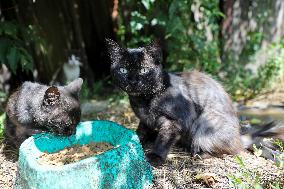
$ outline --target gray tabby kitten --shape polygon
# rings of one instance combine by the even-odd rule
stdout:
[[[51,132],[58,135],[66,136],[74,134],[76,129],[76,125],[79,123],[81,115],[80,103],[79,98],[79,94],[83,81],[80,77],[66,86],[48,86],[37,83],[28,82],[24,82],[20,88],[11,95],[8,101],[6,109],[7,115],[5,127],[5,138],[8,143],[18,148],[23,141],[33,134],[44,132]]]
[[[108,39],[106,42],[108,47],[111,61],[111,73],[118,86],[129,95],[130,104],[133,110],[140,121],[137,131],[142,144],[151,140],[155,140],[152,152],[148,154],[148,158],[155,163],[163,162],[166,158],[172,145],[179,142],[189,150],[192,155],[201,154],[207,154],[217,156],[224,154],[238,154],[243,148],[241,138],[239,122],[230,98],[221,85],[207,75],[196,71],[190,71],[179,75],[168,73],[163,71],[161,62],[162,60],[161,49],[157,43],[153,43],[144,47],[129,49],[123,48],[113,41]],[[255,135],[245,143],[251,143]]]

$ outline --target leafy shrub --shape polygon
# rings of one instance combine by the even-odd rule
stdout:
[[[219,30],[219,20],[223,15],[219,9],[219,1],[207,0],[198,1],[190,0],[171,0],[167,1],[155,0],[143,0],[136,2],[131,1],[120,1],[120,17],[118,33],[119,39],[130,47],[139,45],[140,42],[146,43],[154,38],[158,38],[162,40],[166,40],[166,66],[172,71],[181,71],[189,69],[193,67],[200,70],[214,74],[217,74],[220,67],[220,57],[218,36]],[[131,12],[123,11],[126,9]]]
[[[37,33],[37,27],[30,25],[27,27],[23,27],[15,22],[4,21],[0,23],[0,63],[6,65],[14,73],[16,72],[17,68],[21,68],[25,71],[32,71],[34,63],[33,58],[28,48],[32,43],[42,41],[42,40]]]
[[[269,57],[266,63],[258,68],[257,73],[258,74],[254,74],[249,70],[236,64],[235,63],[235,67],[231,66],[230,69],[227,69],[228,78],[225,83],[227,89],[234,98],[236,100],[244,100],[254,98],[258,94],[264,89],[271,89],[273,86],[273,82],[283,74],[284,68],[284,38],[282,40],[276,43],[270,45],[267,52]]]
[[[269,51],[274,52],[279,52],[275,54],[270,53],[270,58],[267,63],[258,69],[257,74],[253,73],[244,66],[255,61],[250,58],[260,50],[262,41],[265,37],[261,30],[256,29],[247,33],[246,44],[242,50],[238,60],[229,56],[231,54],[221,54],[221,40],[219,36],[221,20],[224,16],[219,8],[220,0],[170,0],[166,1],[156,0],[145,0],[135,1],[127,0],[125,1],[120,1],[119,21],[117,34],[120,41],[130,47],[141,45],[141,43],[148,43],[151,39],[156,38],[161,40],[165,49],[164,57],[167,69],[171,71],[182,71],[194,68],[211,74],[216,79],[218,79],[224,83],[228,92],[233,96],[234,100],[246,100],[254,97],[271,83],[275,76],[279,75],[279,68],[283,65],[284,59],[282,50],[283,42],[272,44]],[[264,13],[259,16],[258,20],[260,25],[266,23],[268,13]],[[226,58],[222,58],[224,62],[221,62],[221,56]]]

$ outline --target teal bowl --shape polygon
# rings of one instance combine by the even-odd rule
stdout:
[[[41,189],[87,189],[91,188],[108,189],[123,189],[132,188],[134,189],[147,188],[151,185],[153,176],[151,166],[145,159],[142,147],[136,134],[132,131],[116,123],[108,121],[87,121],[80,123],[77,127],[76,134],[69,137],[59,137],[49,134],[41,134],[33,136],[24,141],[21,146],[19,151],[18,172],[15,184],[15,189],[24,189],[28,188]],[[37,158],[45,152],[52,153],[70,146],[78,144],[84,145],[93,142],[107,142],[117,147],[98,155],[87,158],[74,163],[61,166],[42,165],[37,163]]]

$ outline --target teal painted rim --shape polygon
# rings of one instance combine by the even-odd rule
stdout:
[[[135,132],[122,126],[121,125],[111,121],[105,120],[92,120],[94,121],[90,121],[80,122],[77,127],[76,135],[75,135],[68,137],[56,137],[51,134],[44,133],[35,135],[32,137],[26,140],[21,146],[29,146],[28,152],[28,156],[27,153],[26,154],[26,161],[29,165],[30,167],[39,171],[46,171],[69,170],[70,168],[78,166],[78,163],[83,164],[87,164],[95,161],[99,161],[100,158],[108,154],[112,153],[112,151],[116,150],[119,148],[129,148],[130,151],[130,146],[131,142],[138,142],[134,140],[130,138],[134,136],[136,140],[135,133]],[[55,152],[71,146],[74,145],[78,144],[82,145],[87,144],[89,142],[77,143],[79,139],[73,138],[77,136],[78,130],[80,130],[80,126],[84,126],[84,125],[88,124],[92,125],[94,123],[103,124],[107,123],[112,125],[118,127],[128,133],[132,133],[127,138],[129,139],[128,143],[126,142],[119,145],[114,148],[107,151],[101,154],[97,155],[72,163],[61,166],[56,166],[42,165],[37,162],[37,158],[41,155],[46,151],[44,147],[40,146],[37,142],[43,139],[43,138],[56,139],[67,141],[67,145],[61,146],[64,148],[54,148],[55,150],[50,153]],[[99,141],[102,142],[109,142],[113,145],[116,145],[108,141]],[[31,142],[31,145],[27,144]],[[29,153],[29,152],[33,152],[34,153]],[[139,141],[138,137],[137,136],[138,141]]]
[[[16,189],[30,188],[47,189],[53,188],[56,189],[62,189],[68,187],[69,189],[88,188],[92,188],[103,189],[107,188],[114,189],[142,189],[147,188],[151,185],[153,178],[151,165],[145,159],[144,153],[138,137],[135,132],[124,127],[114,122],[108,121],[96,121],[90,121],[82,122],[78,125],[74,136],[66,137],[59,137],[49,134],[42,134],[33,136],[26,140],[20,147],[19,160],[19,173],[16,179],[15,186]],[[91,142],[108,142],[118,147],[110,150],[98,155],[94,156],[72,163],[66,165],[58,166],[42,165],[38,164],[37,159],[42,153],[46,151],[50,153],[57,151],[76,144],[87,144]]]

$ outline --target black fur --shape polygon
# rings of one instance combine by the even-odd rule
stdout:
[[[131,105],[136,115],[141,120],[137,131],[143,144],[145,138],[149,138],[149,131],[157,132],[157,137],[152,152],[149,156],[164,160],[173,144],[180,141],[188,148],[193,155],[203,153],[208,153],[214,155],[220,155],[224,153],[233,154],[237,153],[243,148],[240,141],[239,124],[236,114],[229,97],[220,84],[215,81],[208,76],[196,71],[192,71],[179,76],[162,71],[161,58],[161,50],[157,44],[153,43],[145,47],[134,49],[126,49],[120,46],[113,41],[107,40],[112,62],[111,69],[111,73],[120,88],[128,93]]]
[[[249,148],[255,142],[261,141],[258,136],[265,137],[273,135],[279,138],[284,137],[283,125],[275,128],[270,123],[262,128],[264,129],[252,130],[249,133],[249,140],[245,141],[246,135],[241,136],[239,123],[236,112],[233,106],[230,98],[221,85],[207,75],[196,71],[191,71],[179,74],[173,74],[163,71],[161,63],[162,59],[161,50],[158,44],[154,42],[147,46],[133,49],[124,48],[108,38],[107,43],[111,61],[111,73],[118,86],[129,95],[130,104],[133,110],[140,121],[137,131],[142,144],[151,140],[155,140],[152,152],[147,156],[152,160],[161,162],[166,159],[168,153],[172,145],[179,142],[189,150],[192,155],[198,154],[219,156],[223,154],[236,154],[241,151],[244,147]]]

